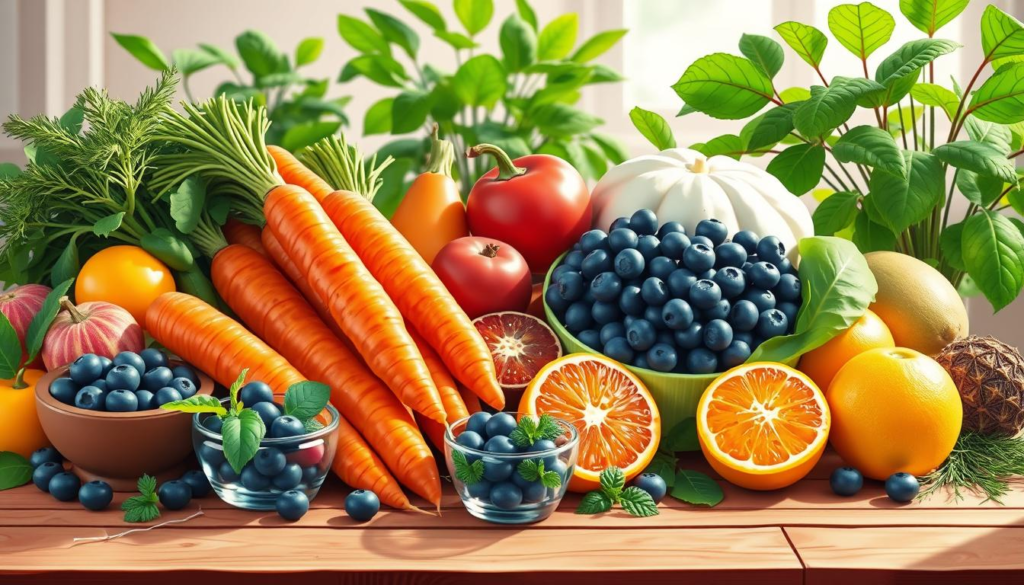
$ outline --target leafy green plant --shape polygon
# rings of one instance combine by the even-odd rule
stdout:
[[[158,71],[167,71],[174,67],[181,73],[183,89],[189,101],[194,101],[189,82],[192,75],[214,66],[224,66],[232,77],[218,85],[214,95],[225,95],[238,100],[252,100],[266,107],[272,124],[267,133],[266,142],[295,151],[334,133],[348,121],[344,109],[351,97],[327,98],[330,82],[328,78],[317,79],[303,75],[300,69],[320,59],[324,44],[324,38],[312,37],[301,40],[291,57],[279,49],[275,42],[262,32],[249,30],[235,37],[237,56],[222,48],[201,42],[196,49],[174,49],[170,60],[150,39],[141,36],[112,33],[114,39],[143,65]],[[250,80],[243,78],[242,67],[250,74]]]
[[[480,52],[477,39],[494,18],[493,0],[454,0],[454,9],[463,31],[451,30],[436,6],[425,0],[399,0],[400,4],[454,50],[454,62],[443,64],[422,63],[419,56],[421,38],[411,27],[394,16],[373,8],[364,9],[369,22],[343,13],[337,18],[340,36],[361,54],[344,65],[338,81],[345,82],[359,76],[396,91],[396,95],[378,101],[365,113],[363,133],[401,135],[418,132],[421,136],[399,139],[383,147],[381,158],[391,154],[397,161],[386,174],[396,178],[424,168],[431,127],[437,123],[445,137],[453,142],[459,152],[479,142],[496,144],[514,157],[536,152],[556,155],[572,163],[585,177],[600,177],[611,163],[616,164],[626,158],[623,146],[609,136],[594,131],[603,121],[575,107],[583,86],[620,81],[622,76],[605,66],[590,63],[620,41],[626,30],[603,31],[577,46],[578,14],[563,14],[540,28],[536,15],[526,0],[516,0],[517,11],[504,19],[499,31],[500,56]],[[474,181],[489,168],[484,163],[460,157],[457,171],[463,194],[467,194]],[[403,191],[401,183],[389,180],[380,204],[388,210]]]
[[[919,495],[919,499],[925,499],[943,490],[947,490],[952,500],[957,501],[962,499],[965,492],[984,495],[986,499],[1002,504],[1002,498],[1011,490],[1011,481],[1024,476],[1024,440],[1014,437],[965,432],[960,435],[954,448],[945,462],[937,469],[921,478],[924,488]]]
[[[643,517],[648,517],[660,514],[657,506],[650,494],[635,486],[625,487],[625,475],[619,467],[609,467],[600,474],[600,489],[585,493],[575,513],[589,515],[610,511],[615,504],[619,504],[630,516]]]
[[[936,81],[933,62],[961,46],[934,36],[965,9],[969,0],[901,0],[901,13],[927,37],[910,41],[879,62],[872,77],[869,73],[869,58],[889,40],[896,24],[892,15],[868,2],[835,6],[828,14],[828,27],[840,45],[861,60],[861,76],[827,78],[823,62],[829,39],[821,30],[798,22],[785,22],[774,28],[780,37],[819,78],[821,85],[780,89],[773,82],[785,59],[782,44],[765,36],[743,35],[739,43],[740,56],[722,53],[702,57],[687,68],[673,88],[685,103],[679,115],[700,112],[719,119],[751,119],[737,135],[728,134],[690,146],[706,155],[745,156],[774,155],[766,169],[796,195],[803,195],[823,181],[830,189],[813,215],[816,233],[850,238],[862,251],[893,250],[912,255],[937,268],[965,294],[978,289],[997,311],[1016,299],[1024,283],[1024,209],[1021,176],[1012,161],[1024,152],[1024,25],[994,6],[987,6],[980,21],[983,60],[963,90],[954,78],[949,87]],[[659,115],[638,108],[630,115],[640,132],[659,148],[674,147],[675,139]],[[956,192],[967,201],[966,213],[960,221],[952,213]],[[851,120],[860,108],[875,122],[861,125]],[[991,75],[981,82],[982,74],[991,67]]]
[[[124,521],[131,523],[145,523],[159,518],[161,514],[157,505],[159,498],[156,492],[157,484],[155,477],[144,475],[137,481],[137,488],[141,495],[130,497],[123,502],[121,508],[125,512]]]

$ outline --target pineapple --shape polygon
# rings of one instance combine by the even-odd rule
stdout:
[[[1017,350],[991,337],[971,336],[965,339],[957,340],[945,347],[936,359],[949,373],[959,390],[963,404],[963,429],[991,435],[1016,436],[1024,426],[1024,359]]]

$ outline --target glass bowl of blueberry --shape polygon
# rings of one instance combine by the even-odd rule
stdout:
[[[239,400],[262,419],[267,432],[252,458],[237,472],[225,457],[224,420],[213,413],[198,413],[193,416],[193,445],[201,466],[215,492],[224,501],[240,508],[254,510],[275,510],[280,495],[297,490],[305,495],[310,502],[315,498],[331,466],[337,446],[336,440],[340,414],[328,403],[319,414],[307,420],[284,414],[284,406],[276,401],[271,388],[263,382],[253,381],[240,388]],[[230,407],[230,397],[220,401],[225,408]]]
[[[537,522],[545,519],[553,513],[567,490],[578,454],[579,438],[576,428],[568,422],[545,415],[538,417],[529,414],[504,412],[493,414],[478,412],[451,425],[444,434],[446,462],[455,487],[470,514],[486,521],[503,524],[520,524]]]
[[[703,391],[719,374],[744,363],[765,340],[792,333],[802,304],[801,280],[787,250],[778,237],[742,230],[731,233],[724,223],[711,218],[699,221],[691,234],[678,222],[659,223],[655,212],[642,208],[631,216],[615,219],[608,232],[596,228],[583,234],[577,244],[554,262],[544,282],[544,307],[549,322],[568,352],[600,353],[622,363],[642,379],[658,403],[667,430],[682,420],[693,416]]]

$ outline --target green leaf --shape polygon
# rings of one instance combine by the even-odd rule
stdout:
[[[324,39],[317,37],[310,37],[302,40],[296,48],[295,63],[296,68],[315,62],[321,54],[324,46]]]
[[[568,13],[559,16],[550,22],[540,31],[537,42],[537,60],[542,61],[551,61],[563,59],[569,55],[575,45],[578,32],[579,18],[577,13]]]
[[[862,209],[857,215],[854,225],[853,241],[859,249],[866,253],[874,251],[893,251],[895,247],[896,235],[887,227],[872,221],[866,209]],[[871,199],[870,195],[865,201],[866,206]]]
[[[644,473],[653,473],[660,476],[666,482],[666,486],[670,489],[674,485],[676,469],[678,462],[675,456],[659,451],[654,457],[649,465],[644,469]]]
[[[739,43],[739,47],[741,54],[757,66],[769,79],[773,79],[782,68],[784,61],[784,52],[782,46],[771,38],[765,36],[752,34],[743,34]]]
[[[436,31],[446,29],[446,24],[440,10],[432,3],[426,0],[399,0],[400,4],[423,22]]]
[[[286,149],[293,152],[312,145],[329,136],[334,135],[340,128],[343,122],[339,121],[317,121],[294,125],[288,129],[281,140],[281,146]]]
[[[833,147],[833,154],[839,162],[862,164],[879,169],[901,178],[906,171],[904,160],[900,149],[893,138],[889,133],[874,126],[864,125],[852,128],[837,141]]]
[[[1016,171],[1012,160],[1006,158],[1006,154],[990,144],[984,142],[966,141],[957,141],[939,146],[932,151],[934,155],[947,164],[958,169],[971,171],[982,175],[1000,178],[1003,182],[1012,183],[1017,181]]]
[[[828,25],[836,40],[861,60],[865,60],[876,50],[889,41],[895,27],[895,21],[888,12],[868,2],[857,4],[844,4],[835,7],[828,12]]]
[[[601,32],[595,35],[583,43],[575,52],[572,56],[571,60],[578,63],[583,63],[588,62],[600,56],[612,48],[628,31],[627,29],[614,29]]]
[[[476,42],[464,34],[453,31],[435,31],[434,35],[455,49],[472,49],[479,46]]]
[[[285,414],[304,420],[311,419],[319,415],[329,402],[331,391],[330,387],[322,383],[311,381],[304,381],[290,386],[285,394],[284,405]]]
[[[528,482],[538,481],[540,479],[543,468],[543,460],[524,460],[518,464],[517,469],[518,475]]]
[[[863,78],[854,78],[836,77],[828,87],[818,86],[811,86],[811,97],[797,106],[794,113],[794,126],[804,136],[818,138],[829,135],[832,131],[850,119],[856,109],[860,97],[871,92],[884,91],[884,87],[877,83]]]
[[[676,478],[670,494],[674,498],[693,505],[699,505],[714,507],[724,499],[724,494],[718,483],[708,476],[700,472],[689,470],[681,470],[676,474]]]
[[[539,107],[531,114],[530,119],[537,127],[543,135],[553,137],[569,137],[579,134],[587,133],[602,124],[603,120],[566,104],[558,103],[551,103]]]
[[[492,18],[494,10],[493,0],[454,0],[454,10],[458,18],[470,36],[473,37],[487,26]]]
[[[988,4],[981,18],[981,36],[983,50],[987,60],[1013,56],[1024,55],[1024,25],[1016,19],[999,9],[994,4]]]
[[[576,511],[576,514],[582,514],[589,515],[603,513],[609,511],[612,506],[612,500],[601,491],[591,491],[584,495],[579,506]]]
[[[639,132],[652,144],[660,151],[676,147],[676,142],[672,132],[667,123],[659,114],[641,108],[637,106],[630,111],[630,119]]]
[[[391,106],[391,119],[390,130],[394,135],[416,131],[424,124],[433,104],[431,94],[418,90],[407,90],[398,95]],[[368,119],[370,115],[368,111],[367,115]]]
[[[658,515],[657,505],[649,493],[635,486],[631,486],[624,489],[620,497],[620,502],[624,510],[632,516],[637,517],[648,517]]]
[[[163,53],[150,39],[141,36],[111,33],[112,36],[118,44],[145,66],[158,71],[165,71],[170,69],[171,67]]]
[[[21,174],[21,170],[15,163],[0,163],[0,180],[15,178]]]
[[[490,55],[482,54],[474,57],[465,62],[456,72],[454,78],[453,90],[462,102],[471,106],[483,106],[488,109],[493,108],[497,102],[504,94],[507,88],[506,79],[506,74],[502,65],[496,58]]]
[[[718,156],[728,156],[738,161],[747,150],[746,145],[741,137],[733,134],[728,134],[716,137],[704,143],[692,146],[691,148],[700,152],[707,157]]]
[[[504,59],[505,68],[508,73],[517,73],[537,61],[538,43],[536,32],[516,14],[512,14],[503,23],[500,32],[499,41]]]
[[[968,5],[970,0],[900,0],[900,10],[910,23],[918,29],[931,37],[941,28],[957,17]]]
[[[257,78],[288,71],[287,57],[278,48],[274,41],[261,32],[249,30],[237,36],[235,40],[236,48],[245,66]]]
[[[187,399],[166,403],[160,406],[161,409],[180,412],[191,413],[213,413],[219,416],[226,416],[228,412],[221,404],[219,400],[212,396],[197,394]]]
[[[224,453],[227,460],[236,473],[241,473],[243,467],[255,456],[266,433],[266,427],[261,417],[254,411],[247,408],[235,414],[229,415],[224,421],[222,431]]]
[[[828,40],[824,33],[812,26],[793,21],[778,24],[774,29],[793,50],[808,64],[817,69],[820,65]]]
[[[142,495],[142,496],[150,501],[156,501],[151,498],[156,495],[157,483],[156,479],[148,474],[144,474],[137,482],[137,489]]]
[[[723,53],[716,53],[699,59],[689,66],[677,82],[672,87],[685,103],[710,116],[722,119],[742,119],[754,114],[770,101],[773,91],[770,79],[764,75],[754,63],[746,59]]]
[[[968,116],[964,121],[964,126],[971,140],[988,144],[995,148],[999,152],[1005,156],[1009,155],[1013,147],[1013,135],[1010,127],[1005,125],[997,124],[977,119],[972,116]]]
[[[815,229],[815,234],[830,236],[844,229],[854,222],[858,211],[859,195],[853,192],[838,192],[831,195],[817,206],[813,214],[813,218]]]
[[[338,31],[343,40],[356,50],[365,53],[378,53],[390,56],[390,46],[382,34],[369,24],[359,19],[343,14],[339,14],[337,20]]]
[[[0,379],[5,380],[10,380],[15,377],[21,365],[22,351],[21,342],[13,326],[5,314],[0,311]]]
[[[451,453],[454,466],[454,476],[466,485],[473,485],[483,480],[484,468],[483,460],[478,459],[470,463],[463,452],[457,449],[453,449]]]
[[[395,44],[402,48],[411,59],[415,59],[420,46],[420,37],[413,29],[400,20],[384,12],[371,8],[364,8],[366,13],[372,22],[388,42]]]
[[[963,250],[962,237],[964,226],[964,222],[950,225],[943,229],[940,236],[940,247],[942,255],[947,264],[953,268],[962,271],[966,270],[963,260]]]
[[[339,77],[339,82],[345,82],[361,74],[376,83],[390,87],[404,87],[404,80],[408,79],[408,75],[400,63],[390,57],[383,55],[362,55],[349,61],[343,69]]]
[[[1024,63],[1014,63],[1003,67],[990,76],[973,95],[965,115],[972,114],[982,120],[1002,124],[1012,124],[1024,120]]]
[[[767,111],[746,125],[740,135],[746,137],[746,147],[748,151],[754,151],[775,145],[788,135],[794,130],[793,119],[793,108],[782,106]]]
[[[107,237],[112,233],[118,229],[121,225],[125,212],[119,212],[104,217],[96,221],[93,227],[93,233],[98,236]]]
[[[687,417],[676,424],[663,438],[662,449],[672,452],[672,453],[684,451],[696,451],[700,450],[696,421],[696,417]]]
[[[811,96],[810,90],[802,87],[792,87],[784,90],[779,94],[783,102],[788,105],[797,102],[808,100]]]
[[[822,146],[810,144],[797,144],[788,148],[772,159],[765,170],[777,178],[793,195],[802,195],[816,187],[821,178],[825,162],[826,151]]]
[[[0,452],[0,491],[7,490],[27,484],[31,481],[33,470],[28,460],[16,453],[5,451]]]
[[[932,154],[915,151],[903,151],[906,172],[899,176],[884,172],[873,172],[869,184],[871,202],[878,211],[882,222],[894,233],[898,234],[927,217],[934,207],[942,203],[944,199],[944,176],[942,164],[939,158]]]
[[[55,285],[60,282],[76,277],[80,270],[80,262],[77,241],[78,233],[74,233],[67,244],[51,270],[51,284]]]
[[[997,312],[1014,300],[1019,294],[1024,283],[1024,236],[1009,219],[997,213],[983,209],[965,222],[962,238],[963,265]]]
[[[363,124],[363,135],[366,136],[377,134],[386,134],[391,132],[392,124],[392,115],[394,98],[390,97],[381,100],[373,104],[366,112]]]
[[[175,227],[183,234],[189,234],[195,229],[199,222],[205,205],[206,197],[206,188],[204,183],[199,179],[198,175],[191,175],[182,182],[170,196],[170,217],[175,220]]]
[[[241,371],[239,375],[229,388],[229,396],[231,400],[230,405],[230,412],[237,412],[240,408],[238,400],[238,394],[245,381],[248,372],[248,368],[246,368]]]
[[[172,53],[172,57],[175,67],[178,69],[182,76],[187,77],[193,74],[218,63],[217,59],[205,51],[190,49],[175,49]]]
[[[324,424],[315,419],[309,419],[302,422],[306,433],[313,433],[320,430],[324,428]]]
[[[793,334],[771,338],[760,345],[754,352],[749,361],[787,361],[819,347],[861,318],[877,293],[877,284],[863,255],[852,242],[834,237],[816,236],[802,239],[798,244],[801,260],[799,271],[804,301]]]
[[[919,70],[939,57],[951,53],[961,46],[960,44],[949,40],[928,38],[914,40],[905,44],[883,61],[876,70],[875,80],[890,88],[895,82],[910,77],[917,78]]]
[[[625,486],[625,475],[621,469],[617,467],[608,467],[599,475],[601,490],[614,502],[618,501],[618,497],[621,493]]]
[[[629,158],[628,152],[624,144],[618,139],[609,135],[598,133],[591,133],[590,138],[600,148],[607,158],[613,164],[620,164]]]
[[[211,44],[199,43],[200,49],[207,53],[219,63],[233,69],[237,68],[239,62],[237,58],[236,58],[225,50],[217,46]]]
[[[529,4],[527,0],[516,0],[517,11],[521,18],[529,24],[536,31],[538,28],[538,22],[537,17],[533,9]]]
[[[154,503],[145,503],[125,509],[124,521],[130,523],[148,523],[160,517],[160,512],[158,506]],[[135,498],[131,498],[123,503],[122,506],[129,505],[128,502]]]
[[[144,235],[140,240],[141,247],[173,270],[182,272],[190,270],[194,265],[194,258],[187,244],[177,235],[167,228],[158,228]]]
[[[60,300],[66,296],[74,281],[73,277],[54,285],[53,289],[47,295],[40,309],[32,319],[26,332],[25,346],[30,361],[34,360],[41,350],[46,335],[60,308]]]
[[[939,107],[943,110],[949,120],[953,118],[961,100],[950,90],[939,85],[928,83],[917,83],[910,91],[912,98],[927,106]]]

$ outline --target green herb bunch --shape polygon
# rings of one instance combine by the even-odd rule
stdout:
[[[727,134],[690,147],[707,155],[744,156],[774,155],[766,169],[795,195],[804,195],[823,181],[829,188],[813,216],[816,233],[851,238],[862,251],[893,250],[917,257],[941,271],[964,294],[983,293],[997,312],[1015,299],[1024,285],[1024,198],[1020,185],[1022,173],[1012,163],[1024,146],[1024,24],[990,4],[980,20],[983,60],[963,89],[954,78],[948,86],[935,78],[934,61],[959,49],[959,44],[934,36],[966,8],[969,0],[900,0],[900,11],[926,37],[908,42],[877,63],[873,76],[869,74],[869,58],[889,41],[896,23],[892,15],[869,2],[838,5],[828,13],[828,26],[836,41],[860,60],[863,71],[829,78],[823,62],[829,38],[817,28],[797,22],[783,22],[774,30],[821,81],[809,88],[777,88],[772,80],[784,65],[784,47],[770,37],[744,34],[739,43],[740,56],[718,53],[700,58],[687,68],[673,88],[685,103],[679,115],[700,112],[719,119],[751,119],[737,135]],[[675,140],[663,118],[638,108],[630,114],[636,127],[659,148],[675,147]],[[951,213],[957,193],[969,203],[962,219]],[[858,109],[864,110],[868,125],[852,121]]]
[[[131,523],[144,523],[152,521],[160,517],[161,513],[158,507],[159,497],[157,493],[157,483],[155,477],[144,475],[137,481],[137,488],[140,494],[126,499],[122,504],[121,509],[125,512],[124,521]]]
[[[619,504],[630,515],[640,517],[647,517],[660,514],[656,504],[650,494],[635,486],[625,487],[625,475],[619,467],[609,467],[600,474],[600,489],[589,492],[585,494],[576,512],[578,514],[596,514],[610,511],[615,504]]]
[[[275,42],[262,32],[249,30],[235,37],[237,57],[225,49],[201,42],[196,49],[175,49],[171,60],[149,39],[141,36],[112,33],[113,38],[143,65],[158,71],[168,71],[173,67],[181,72],[186,98],[195,102],[189,86],[191,76],[210,67],[223,66],[230,72],[231,79],[223,82],[216,88],[215,95],[224,95],[240,101],[252,100],[266,107],[273,125],[267,131],[267,142],[295,151],[333,134],[348,121],[344,109],[351,97],[329,98],[330,80],[311,78],[302,74],[300,69],[318,60],[323,50],[324,39],[317,37],[304,38],[298,45],[292,57],[279,49]],[[242,65],[251,77],[248,81],[242,75]]]
[[[961,434],[949,457],[938,469],[920,479],[925,486],[918,498],[924,499],[944,489],[950,490],[954,501],[962,500],[964,492],[983,494],[986,499],[1001,503],[1001,498],[1009,492],[1011,480],[1024,476],[1024,439],[967,432]]]
[[[454,9],[462,29],[450,28],[437,6],[426,0],[398,0],[404,9],[428,26],[434,35],[454,50],[453,62],[431,64],[420,61],[420,36],[400,18],[373,8],[364,9],[369,21],[343,14],[337,18],[340,37],[361,54],[344,65],[338,81],[345,82],[360,76],[396,91],[394,96],[377,101],[364,115],[364,134],[404,135],[417,132],[421,136],[399,139],[383,147],[380,157],[393,156],[397,161],[387,173],[384,213],[389,214],[405,192],[400,178],[425,169],[431,129],[436,122],[445,138],[452,141],[459,153],[478,143],[497,144],[514,158],[536,152],[556,155],[572,163],[586,177],[601,177],[610,163],[617,164],[626,158],[624,147],[608,136],[594,131],[603,121],[575,107],[583,86],[620,81],[623,77],[606,66],[590,63],[617,43],[627,31],[611,30],[599,33],[577,46],[578,14],[564,14],[541,27],[527,0],[516,0],[517,11],[503,21],[498,33],[501,55],[480,52],[477,39],[494,18],[494,0],[454,0]],[[485,162],[459,157],[456,171],[465,196],[478,177],[491,168]]]

